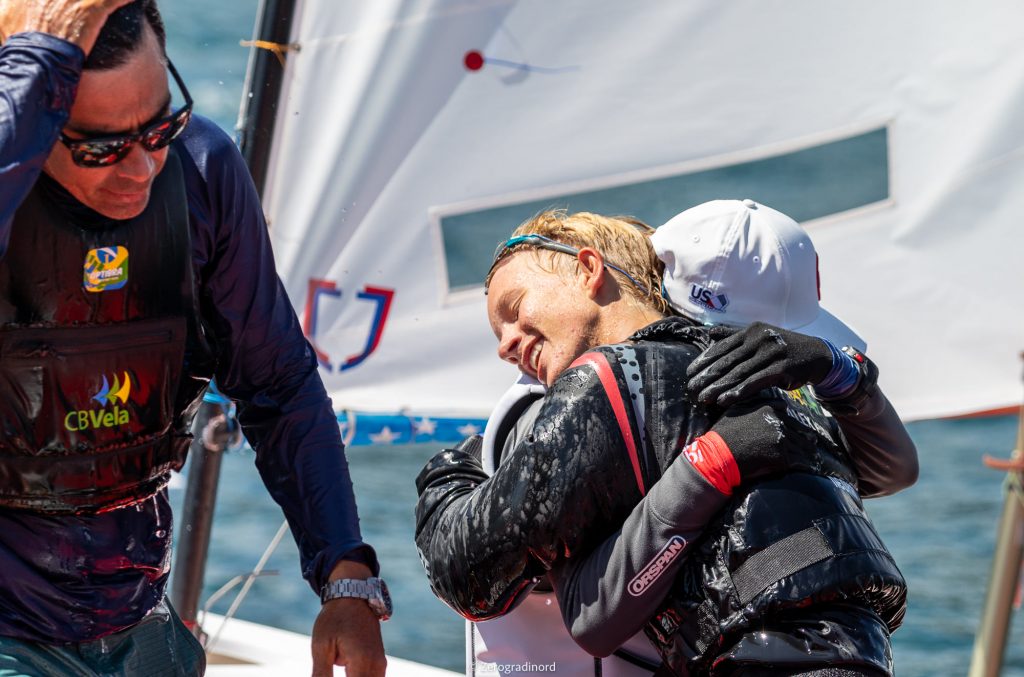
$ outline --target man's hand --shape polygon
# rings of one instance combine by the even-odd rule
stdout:
[[[687,371],[689,391],[703,404],[714,403],[723,407],[749,398],[765,388],[775,386],[787,390],[818,383],[828,375],[833,363],[832,352],[823,340],[758,322],[738,332],[727,328],[715,328],[710,331],[714,338],[724,337],[693,361]]]
[[[313,628],[312,637],[313,677],[328,677],[333,675],[333,665],[345,666],[348,677],[384,677],[386,664],[380,629],[380,622],[365,600],[357,598],[338,598],[324,604]],[[365,579],[373,575],[368,567],[358,562],[343,560],[336,565],[329,577],[331,581],[343,578]]]
[[[78,45],[87,56],[91,50],[104,24],[112,13],[133,0],[3,0],[0,4],[0,42],[17,33],[30,31],[46,33]]]

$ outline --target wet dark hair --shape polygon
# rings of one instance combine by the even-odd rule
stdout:
[[[164,25],[155,0],[136,0],[111,14],[101,31],[96,42],[85,63],[85,70],[109,70],[123,65],[140,46],[144,35],[144,26],[146,22],[153,29],[162,51],[166,50],[166,35]]]

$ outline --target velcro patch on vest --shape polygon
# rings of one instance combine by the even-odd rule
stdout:
[[[831,557],[835,554],[822,532],[817,526],[811,526],[777,541],[749,558],[731,576],[741,604],[746,605],[772,584],[805,568]]]

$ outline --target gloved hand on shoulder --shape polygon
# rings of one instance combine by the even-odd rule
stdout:
[[[835,363],[833,348],[825,340],[757,322],[741,330],[717,326],[709,331],[715,343],[691,363],[687,371],[688,389],[698,402],[726,407],[736,402],[742,401],[769,387],[779,387],[785,390],[792,390],[808,384],[819,384],[828,377]]]
[[[685,448],[682,453],[706,479],[722,493],[729,495],[735,487],[754,481],[791,472],[803,472],[840,476],[853,481],[847,469],[819,447],[820,440],[816,433],[789,411],[786,402],[780,397],[732,406],[719,419],[709,431]]]

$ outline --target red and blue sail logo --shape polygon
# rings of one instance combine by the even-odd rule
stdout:
[[[342,372],[357,366],[365,361],[379,347],[395,293],[393,289],[367,285],[355,294],[356,299],[373,304],[373,314],[367,339],[361,352],[349,356],[343,361],[335,365],[328,354],[316,344],[319,305],[326,298],[341,299],[342,292],[333,281],[318,279],[309,279],[308,298],[303,315],[303,331],[313,347],[320,366],[330,371]]]

